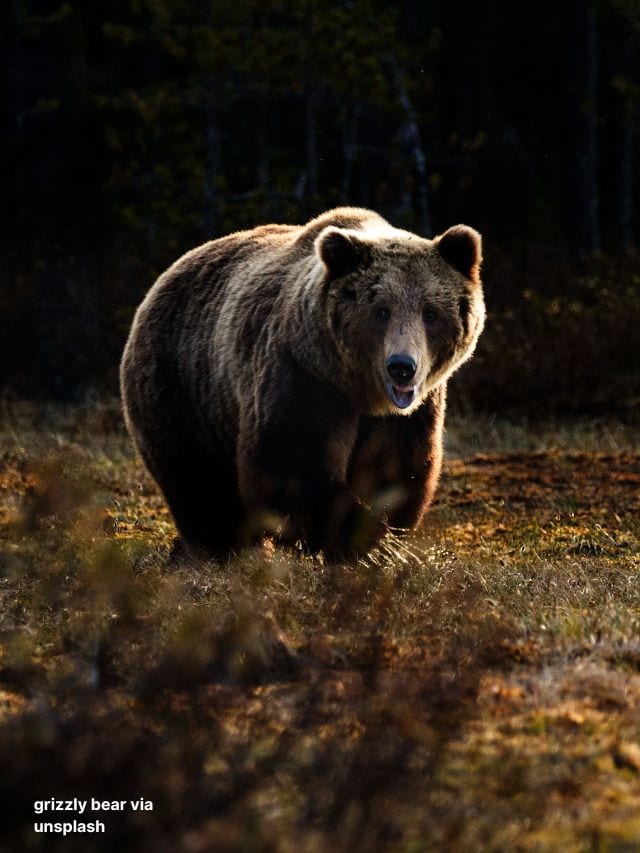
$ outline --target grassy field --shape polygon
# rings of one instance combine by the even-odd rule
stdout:
[[[456,851],[499,850],[628,851],[640,849],[640,435],[636,429],[595,421],[535,425],[474,418],[449,423],[447,459],[436,502],[420,532],[388,541],[383,551],[355,567],[324,565],[320,560],[262,549],[244,554],[226,565],[168,565],[168,553],[174,530],[161,497],[133,453],[114,403],[73,410],[4,406],[0,426],[0,732],[1,850],[282,851]],[[105,812],[105,834],[56,836],[34,833],[34,819],[69,820],[78,815],[34,815],[34,800],[72,797],[153,801],[153,811]]]

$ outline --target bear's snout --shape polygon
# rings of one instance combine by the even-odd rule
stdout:
[[[414,378],[417,368],[417,364],[411,356],[405,353],[391,355],[387,360],[387,371],[392,380],[399,386],[405,386]]]

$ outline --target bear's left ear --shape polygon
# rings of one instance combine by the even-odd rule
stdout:
[[[475,282],[479,282],[479,271],[482,260],[482,242],[481,235],[473,228],[463,225],[457,225],[450,228],[435,240],[436,246],[443,259],[455,269],[469,279]]]
[[[324,229],[317,238],[315,242],[315,248],[318,255],[327,268],[330,280],[338,279],[354,271],[359,267],[368,264],[370,257],[370,251],[366,244],[345,230],[331,226]]]

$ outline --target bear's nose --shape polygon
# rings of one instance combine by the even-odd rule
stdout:
[[[408,354],[394,354],[389,357],[387,361],[387,369],[389,374],[394,382],[402,386],[407,384],[414,377],[417,367],[416,362]]]

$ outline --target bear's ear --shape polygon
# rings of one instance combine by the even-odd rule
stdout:
[[[315,242],[316,252],[327,268],[329,275],[329,280],[337,279],[345,276],[368,263],[370,254],[367,245],[345,230],[330,226],[322,231]]]
[[[482,242],[480,234],[473,228],[463,225],[457,225],[450,228],[435,240],[436,246],[443,259],[455,269],[469,279],[475,282],[479,281],[479,271],[482,260]]]

